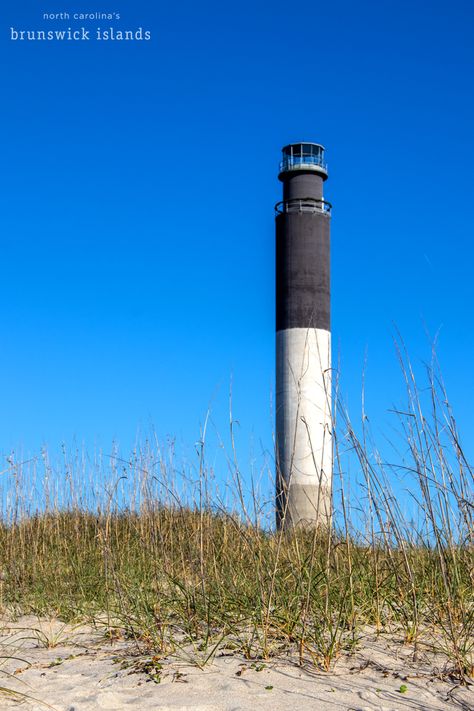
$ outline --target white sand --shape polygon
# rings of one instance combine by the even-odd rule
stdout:
[[[58,711],[134,710],[173,711],[277,711],[299,709],[318,711],[401,711],[406,710],[429,711],[474,710],[474,687],[461,687],[447,678],[441,679],[433,675],[433,665],[446,663],[421,653],[417,662],[413,662],[413,649],[392,638],[368,636],[354,655],[337,662],[334,672],[327,674],[311,668],[301,669],[290,660],[280,659],[269,662],[259,671],[242,657],[218,655],[203,671],[183,660],[169,658],[161,661],[160,683],[154,683],[145,672],[131,673],[130,667],[122,668],[121,660],[127,658],[136,664],[151,657],[133,656],[137,650],[128,642],[108,642],[90,627],[74,628],[59,623],[30,617],[0,624],[0,655],[14,654],[23,659],[3,661],[0,666],[2,673],[1,685],[28,695],[31,701],[23,708],[43,711],[49,705]],[[0,695],[0,709],[11,709],[16,703]],[[53,649],[44,645],[47,641],[57,644]],[[400,693],[400,685],[408,687],[405,693]]]

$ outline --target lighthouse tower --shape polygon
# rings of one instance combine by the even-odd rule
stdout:
[[[285,146],[278,176],[283,185],[283,200],[276,205],[276,486],[277,525],[286,527],[305,526],[312,527],[329,526],[331,518],[332,448],[330,294],[330,204],[323,199],[323,185],[328,176],[323,145],[301,141]]]

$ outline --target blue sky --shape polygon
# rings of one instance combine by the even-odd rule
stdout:
[[[469,448],[474,422],[471,405],[474,388],[472,166],[474,162],[473,132],[474,8],[471,2],[427,0],[306,2],[174,3],[127,2],[45,3],[18,1],[3,3],[0,44],[2,109],[0,116],[1,170],[0,391],[0,453],[76,440],[107,449],[114,438],[129,448],[138,432],[154,427],[160,440],[173,437],[192,448],[210,402],[217,431],[227,431],[229,382],[233,380],[234,416],[239,420],[244,466],[253,451],[271,450],[274,367],[274,203],[281,198],[277,170],[281,146],[296,139],[325,143],[330,174],[325,195],[334,205],[332,225],[332,322],[335,358],[340,358],[343,396],[358,417],[362,368],[367,353],[367,405],[373,422],[382,426],[389,407],[404,400],[392,339],[396,323],[415,362],[430,358],[430,340],[439,332],[438,351],[447,385]],[[121,11],[117,29],[150,29],[151,42],[68,43],[10,42],[9,27],[39,30],[72,25],[42,21],[42,11]],[[110,25],[93,20],[91,27]]]

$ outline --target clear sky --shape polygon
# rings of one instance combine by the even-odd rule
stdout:
[[[367,406],[376,424],[393,404],[403,402],[403,389],[391,338],[397,324],[416,363],[430,357],[430,341],[439,331],[439,357],[461,427],[472,453],[474,373],[473,285],[474,45],[474,6],[470,0],[361,0],[242,2],[59,1],[7,0],[1,10],[0,216],[1,246],[0,315],[0,453],[76,440],[107,449],[114,438],[128,448],[137,434],[153,425],[160,439],[173,437],[192,448],[210,402],[217,431],[227,431],[229,382],[233,379],[234,415],[240,422],[244,464],[251,451],[271,450],[274,365],[274,203],[281,198],[277,172],[281,146],[295,140],[319,141],[326,146],[329,171],[325,197],[332,202],[332,323],[335,360],[340,358],[343,396],[358,417],[362,367],[367,352]],[[145,29],[153,33],[150,41],[68,42],[10,41],[10,28],[41,30],[83,25],[88,28]],[[120,21],[43,22],[43,12],[120,11]]]

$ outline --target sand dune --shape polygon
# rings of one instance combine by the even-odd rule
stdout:
[[[354,655],[339,660],[333,672],[328,674],[312,668],[300,668],[289,658],[263,662],[251,662],[238,656],[221,653],[202,670],[180,658],[153,659],[128,641],[106,641],[101,633],[88,626],[74,627],[52,620],[39,620],[33,617],[25,617],[13,622],[3,622],[0,640],[3,655],[15,655],[17,659],[4,660],[2,685],[27,696],[27,708],[39,711],[51,707],[58,711],[134,710],[173,711],[278,711],[296,709],[344,711],[441,711],[474,708],[474,687],[460,687],[455,680],[443,679],[433,673],[435,666],[440,673],[446,661],[421,653],[415,664],[412,650],[399,640],[368,636]],[[0,709],[12,709],[18,702],[4,696],[0,700]]]

